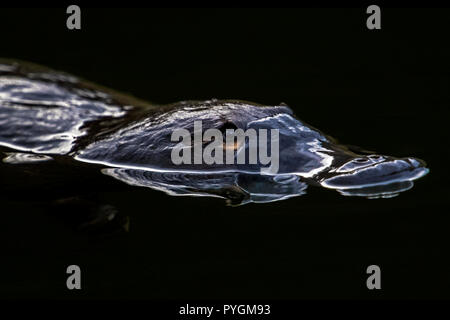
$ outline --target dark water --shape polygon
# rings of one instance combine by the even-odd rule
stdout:
[[[217,98],[236,98],[268,104],[287,103],[301,119],[344,142],[398,157],[414,156],[425,160],[431,172],[411,189],[394,198],[374,200],[342,196],[331,190],[308,188],[307,195],[273,203],[226,207],[222,199],[174,197],[150,189],[128,186],[107,176],[99,175],[96,166],[74,166],[69,162],[12,167],[0,166],[2,228],[0,241],[2,249],[0,295],[4,297],[105,298],[448,298],[450,281],[448,252],[449,240],[448,229],[447,138],[450,74],[447,12],[443,10],[384,10],[382,31],[366,31],[364,9],[344,10],[122,10],[120,11],[83,9],[83,27],[78,33],[65,30],[65,10],[1,10],[0,26],[5,31],[0,45],[2,57],[31,61],[72,73],[98,83],[156,103]],[[129,230],[120,232],[107,226],[101,230],[84,231],[77,229],[78,216],[88,216],[92,203],[116,208]],[[69,292],[66,288],[66,266],[78,263],[83,273],[81,292]],[[375,292],[366,289],[366,267],[372,264],[380,265],[382,272],[382,290]],[[89,204],[68,202],[56,207],[51,200],[89,194]]]

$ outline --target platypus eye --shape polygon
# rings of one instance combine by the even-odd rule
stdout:
[[[235,130],[239,128],[234,124],[234,123],[230,121],[227,121],[223,123],[218,129],[224,134],[225,134],[227,129],[231,129]]]

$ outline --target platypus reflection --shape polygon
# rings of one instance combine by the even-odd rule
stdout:
[[[297,119],[287,105],[267,106],[235,100],[186,101],[163,106],[156,106],[94,85],[67,74],[28,64],[1,62],[0,67],[0,144],[8,152],[2,161],[10,165],[24,163],[50,161],[55,156],[70,157],[81,162],[101,164],[103,173],[129,184],[160,190],[172,195],[215,196],[225,198],[232,204],[275,201],[304,194],[308,185],[315,185],[336,190],[344,195],[361,196],[372,198],[393,196],[412,187],[413,181],[425,175],[428,171],[424,162],[415,158],[399,158],[374,154],[358,154],[312,127]],[[223,131],[227,129],[277,129],[279,133],[279,166],[277,174],[260,174],[261,164],[174,164],[170,154],[178,143],[171,140],[173,130],[184,128],[193,134],[194,123],[201,119],[204,130],[214,128]],[[233,144],[237,152],[246,152],[247,144]]]

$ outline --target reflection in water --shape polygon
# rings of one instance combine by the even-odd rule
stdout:
[[[261,203],[276,201],[298,196],[304,194],[307,187],[306,183],[302,182],[298,176],[293,175],[264,176],[259,174],[239,173],[205,173],[159,172],[131,169],[114,168],[102,169],[102,172],[128,184],[136,186],[147,187],[164,192],[170,195],[177,196],[205,196],[218,197],[226,199],[228,204],[235,205],[240,205],[252,202]]]
[[[7,164],[35,163],[51,160],[51,156],[77,160],[70,162],[76,165],[81,162],[103,165],[103,173],[131,185],[152,188],[172,195],[211,196],[225,198],[229,204],[236,205],[254,202],[261,203],[281,200],[305,194],[308,185],[313,185],[333,189],[346,196],[360,196],[370,198],[388,198],[413,187],[413,181],[429,173],[424,162],[412,157],[402,158],[366,153],[358,154],[295,117],[291,109],[285,105],[265,106],[249,102],[233,100],[186,101],[164,106],[157,106],[87,83],[73,76],[38,67],[19,64],[0,64],[0,145],[8,149],[8,154],[2,161]],[[224,163],[206,164],[174,164],[171,160],[171,154],[179,142],[170,140],[173,130],[184,129],[193,135],[194,121],[202,120],[203,130],[216,129],[222,132],[229,128],[259,131],[277,129],[279,133],[279,169],[276,175],[260,175],[262,163]],[[236,156],[250,153],[248,143],[236,144]]]
[[[378,186],[368,187],[353,189],[336,189],[341,194],[347,196],[357,196],[366,197],[370,199],[383,198],[391,198],[397,196],[401,192],[406,191],[412,188],[414,184],[412,181],[405,180],[407,181],[395,182]]]
[[[241,205],[253,202],[262,203],[283,200],[305,194],[308,186],[307,182],[302,181],[302,178],[296,175],[288,175],[284,174],[272,176],[247,173],[211,173],[163,172],[134,169],[114,168],[104,168],[102,172],[130,185],[150,188],[155,190],[162,191],[173,196],[206,196],[223,198],[227,200],[227,204],[234,205]],[[365,197],[370,199],[395,197],[401,192],[411,189],[414,184],[412,180],[396,181],[377,185],[357,186],[353,188],[344,186],[341,188],[337,186],[330,187],[325,179],[322,186],[337,190],[341,194],[345,196],[354,196]],[[419,175],[424,175],[427,171],[420,171]],[[420,176],[409,178],[414,180]]]

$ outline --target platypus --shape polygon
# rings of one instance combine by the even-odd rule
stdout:
[[[0,144],[4,152],[3,161],[6,165],[15,166],[26,163],[41,164],[57,158],[69,158],[78,162],[99,164],[102,173],[134,186],[141,186],[163,191],[172,195],[211,196],[225,198],[229,204],[239,205],[251,202],[270,202],[304,194],[308,186],[318,186],[335,190],[346,196],[361,196],[369,198],[391,197],[412,187],[413,181],[427,174],[429,170],[424,161],[412,157],[400,158],[361,151],[357,152],[317,129],[299,120],[290,107],[284,104],[270,106],[241,100],[229,100],[185,101],[164,105],[156,105],[91,83],[70,74],[23,62],[0,61]],[[279,154],[277,171],[262,174],[260,163],[185,164],[175,163],[171,155],[180,142],[172,140],[172,133],[176,130],[183,129],[195,136],[194,127],[196,121],[201,121],[203,129],[216,129],[225,134],[231,129],[277,130],[277,143]],[[224,141],[223,149],[232,148],[236,153],[250,151],[246,143],[228,145]],[[205,147],[213,141],[201,141]]]

